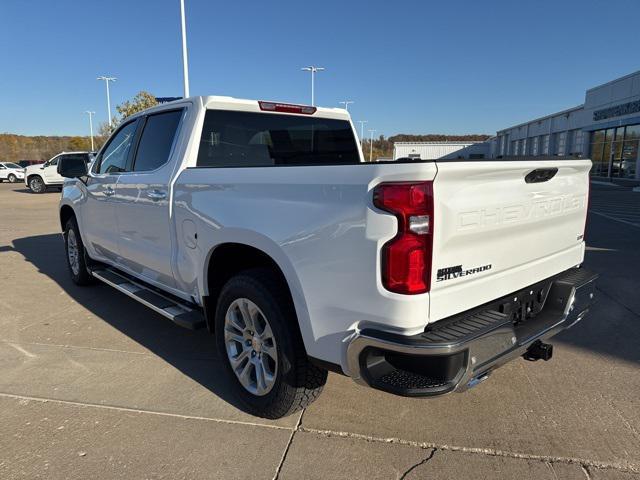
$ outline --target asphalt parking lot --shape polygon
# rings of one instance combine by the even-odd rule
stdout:
[[[258,479],[343,478],[640,479],[640,253],[640,228],[630,213],[640,211],[640,194],[624,189],[593,185],[592,214],[589,221],[587,266],[601,273],[598,303],[586,320],[556,338],[553,361],[531,363],[520,359],[497,371],[489,380],[467,393],[428,400],[400,398],[361,387],[344,377],[332,373],[321,399],[301,414],[273,422],[249,416],[237,408],[222,377],[213,342],[205,331],[191,332],[180,328],[104,284],[86,288],[74,287],[67,274],[57,215],[59,193],[29,194],[23,185],[2,183],[0,195],[0,479],[173,478],[247,478]],[[608,211],[613,203],[629,212]]]

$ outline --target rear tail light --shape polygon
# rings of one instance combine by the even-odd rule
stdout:
[[[433,182],[396,182],[379,184],[374,190],[374,206],[394,214],[398,221],[398,234],[382,247],[382,281],[385,288],[390,291],[403,294],[418,294],[428,292],[430,288],[433,238]]]
[[[306,114],[310,115],[316,112],[317,108],[313,106],[290,104],[271,102],[259,101],[259,106],[262,111],[271,111],[287,113]]]

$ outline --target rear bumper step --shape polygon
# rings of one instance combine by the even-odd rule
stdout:
[[[203,313],[196,307],[160,293],[151,287],[138,280],[134,280],[125,274],[109,267],[104,267],[90,271],[92,276],[116,289],[160,314],[182,327],[194,330],[205,327],[205,321]]]
[[[406,336],[370,329],[363,329],[355,334],[348,346],[347,357],[349,371],[355,380],[378,389],[405,396],[432,396],[467,389],[486,379],[492,371],[510,360],[529,352],[530,356],[550,359],[550,352],[539,352],[538,348],[546,340],[577,323],[585,316],[593,302],[597,275],[584,269],[575,268],[478,308],[429,325],[424,333],[413,336]]]

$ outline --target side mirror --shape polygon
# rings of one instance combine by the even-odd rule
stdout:
[[[58,174],[66,178],[76,178],[84,176],[88,174],[87,166],[83,158],[79,157],[63,157],[58,160],[57,169]]]

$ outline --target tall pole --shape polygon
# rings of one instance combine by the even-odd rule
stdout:
[[[97,76],[97,80],[101,80],[105,81],[106,86],[107,104],[108,116],[109,126],[110,130],[112,126],[112,120],[110,104],[110,97],[109,82],[114,82],[118,79],[116,77],[102,76],[98,77]]]
[[[348,106],[351,104],[355,103],[355,102],[350,100],[346,100],[344,101],[340,101],[339,103],[344,105],[345,110],[349,111],[348,110]]]
[[[361,146],[365,145],[364,144],[364,124],[368,123],[368,121],[364,121],[360,120],[357,122],[360,123],[360,128],[361,126],[360,133],[360,138]]]
[[[84,113],[87,113],[89,117],[90,130],[91,146],[91,151],[94,151],[94,144],[93,129],[92,116],[96,113],[92,111],[87,111]]]
[[[186,32],[186,28],[185,13],[184,0],[180,0],[181,21],[182,43],[183,74],[183,82],[184,96],[185,98],[189,97],[189,86],[188,63],[187,49]]]
[[[372,130],[374,129],[370,130],[369,131],[371,136],[370,139],[370,151],[369,162],[372,162],[373,141],[373,135],[376,130]]]
[[[301,68],[302,71],[309,71],[311,74],[311,105],[315,107],[315,73],[318,72],[323,71],[326,69],[323,67],[319,67],[311,65],[311,66]]]

